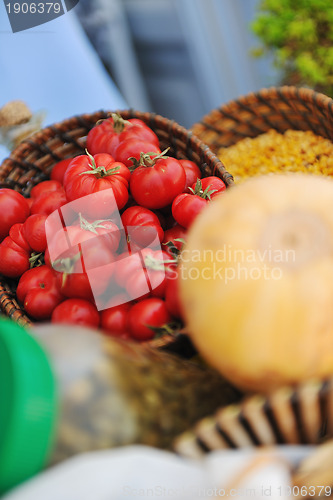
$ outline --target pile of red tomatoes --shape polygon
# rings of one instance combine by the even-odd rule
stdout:
[[[18,302],[33,321],[48,321],[84,325],[102,329],[106,334],[145,341],[164,333],[169,333],[183,323],[182,310],[178,292],[178,260],[188,229],[198,214],[212,199],[225,191],[226,187],[220,178],[213,176],[201,179],[201,171],[194,162],[168,156],[168,150],[161,151],[157,135],[140,119],[123,120],[119,115],[113,115],[91,129],[87,137],[85,154],[63,160],[53,167],[50,178],[33,187],[28,199],[12,189],[0,189],[0,274],[17,282],[16,294]]]

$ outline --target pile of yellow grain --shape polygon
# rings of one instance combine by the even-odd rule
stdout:
[[[288,130],[283,134],[273,130],[269,131],[254,138],[246,138],[229,147],[219,149],[218,155],[228,171],[234,176],[235,182],[239,182],[251,176],[261,175],[271,173],[302,172],[329,176],[333,174],[333,143],[329,140],[317,135],[310,131]]]

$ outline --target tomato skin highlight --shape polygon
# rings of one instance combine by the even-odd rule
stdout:
[[[68,299],[60,303],[54,310],[52,314],[51,321],[53,323],[75,324],[76,325],[89,326],[93,328],[98,328],[100,323],[100,319],[99,314],[95,306],[91,303],[87,301],[82,299],[72,298],[73,299]]]
[[[0,220],[0,243],[7,235],[8,237],[11,226],[17,223],[23,223],[29,215],[30,211],[29,205],[26,199],[19,193],[11,189],[5,188],[0,188],[0,211],[1,215]]]

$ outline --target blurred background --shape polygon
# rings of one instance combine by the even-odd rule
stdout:
[[[76,7],[64,15],[41,26],[12,34],[4,5],[0,3],[0,107],[10,100],[22,98],[33,111],[45,110],[45,126],[74,115],[101,109],[114,110],[129,107],[143,111],[152,111],[173,119],[188,128],[214,108],[251,91],[283,83],[310,87],[332,96],[333,85],[333,2],[328,0],[209,0],[80,0]]]
[[[81,0],[75,10],[89,38],[131,108],[157,112],[188,127],[213,108],[250,91],[276,84],[279,74],[272,65],[272,60],[269,56],[259,59],[253,57],[250,50],[259,43],[249,27],[255,17],[258,0]]]

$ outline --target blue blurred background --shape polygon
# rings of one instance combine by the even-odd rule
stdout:
[[[18,33],[12,34],[3,3],[0,6],[0,107],[11,99],[23,99],[33,112],[42,109],[46,112],[45,126],[76,114],[104,109],[116,109],[127,107],[159,113],[189,127],[214,108],[243,94],[276,84],[279,78],[269,58],[254,59],[249,51],[259,44],[250,30],[249,24],[255,16],[258,0],[80,0],[78,5],[70,12],[46,24]]]
[[[256,15],[257,0],[81,0],[76,11],[91,40],[130,106],[154,111],[171,118],[188,127],[213,108],[240,95],[277,83],[277,76],[269,59],[254,59],[249,51],[259,43],[251,33],[249,25]]]

